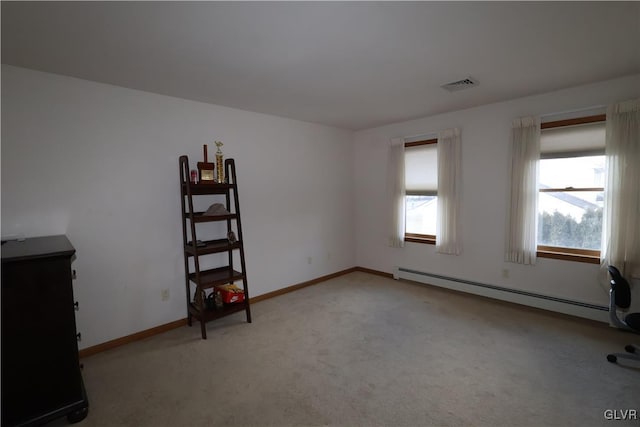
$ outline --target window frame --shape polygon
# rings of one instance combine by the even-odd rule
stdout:
[[[436,235],[413,233],[406,233],[406,215],[405,213],[405,226],[404,241],[407,242],[436,245]],[[419,146],[437,144],[439,139],[435,138],[431,138],[423,140],[410,142],[404,142],[405,151],[408,148]],[[405,194],[405,207],[406,205],[406,196],[414,194]],[[437,197],[437,190],[436,195]]]
[[[537,244],[536,257],[564,260],[596,264],[600,264],[601,250],[594,250],[553,246],[543,245]],[[541,130],[592,123],[606,122],[606,114],[594,115],[569,119],[553,121],[541,123]],[[538,188],[538,197],[540,193],[549,192],[593,191],[604,191],[604,185],[603,187],[579,188],[568,187],[566,188],[554,188],[544,189]]]

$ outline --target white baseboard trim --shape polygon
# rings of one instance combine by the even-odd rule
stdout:
[[[429,273],[401,267],[394,267],[393,274],[394,279],[404,279],[416,282],[450,289],[533,307],[589,319],[609,324],[608,307],[539,294],[466,280]]]

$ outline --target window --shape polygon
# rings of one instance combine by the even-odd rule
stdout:
[[[405,143],[405,184],[406,196],[405,241],[435,244],[437,207],[437,139],[424,140]]]
[[[591,262],[598,262],[601,244],[605,162],[604,150],[605,144],[605,115],[599,115],[576,119],[545,123],[541,125],[539,177],[538,212],[538,227],[537,234],[538,256],[577,260]]]

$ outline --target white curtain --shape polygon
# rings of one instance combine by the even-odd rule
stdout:
[[[439,133],[437,146],[438,168],[438,195],[436,229],[436,251],[439,253],[459,255],[462,251],[461,230],[461,144],[460,129],[454,128],[445,130]]]
[[[388,199],[388,205],[391,209],[390,213],[389,230],[389,246],[396,247],[404,247],[405,219],[405,181],[404,158],[404,139],[400,138],[395,138],[391,140],[389,157],[387,187]]]
[[[540,123],[538,118],[526,117],[514,120],[512,128],[511,178],[506,257],[506,261],[523,264],[535,264],[536,258],[536,226],[538,214],[537,204],[538,194],[538,162],[540,154]]]
[[[606,126],[606,144],[605,148],[607,172],[605,186],[605,200],[603,218],[603,242],[601,254],[601,265],[605,278],[607,265],[615,265],[625,277],[640,276],[640,99],[638,99],[609,106],[607,111]],[[608,284],[608,280],[602,281]]]

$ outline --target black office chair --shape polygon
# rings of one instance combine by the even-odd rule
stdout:
[[[634,313],[628,314],[622,319],[618,318],[617,310],[625,311],[630,307],[631,301],[631,296],[630,287],[627,281],[621,274],[617,268],[613,266],[608,266],[608,270],[611,277],[611,281],[609,314],[611,323],[621,329],[630,331],[640,333],[640,313]],[[607,360],[612,363],[616,363],[618,358],[640,361],[640,346],[632,344],[625,346],[626,353],[616,353],[607,355]]]

